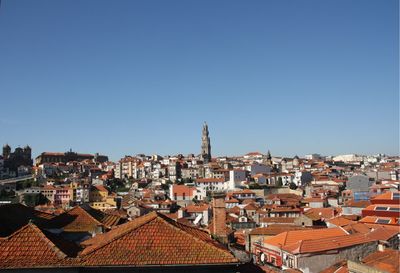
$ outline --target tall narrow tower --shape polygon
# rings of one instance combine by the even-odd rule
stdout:
[[[205,164],[211,161],[211,147],[209,134],[208,127],[207,123],[205,122],[203,126],[202,135],[201,155],[201,158]]]

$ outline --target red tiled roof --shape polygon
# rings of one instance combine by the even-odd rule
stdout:
[[[207,204],[203,204],[201,205],[188,205],[188,206],[184,208],[188,213],[194,213],[203,212],[207,210],[208,210],[209,206]]]
[[[82,251],[80,256],[84,265],[89,266],[105,266],[109,265],[120,266],[124,265],[135,266],[158,265],[188,265],[211,264],[234,264],[238,262],[231,253],[212,240],[209,234],[201,230],[178,223],[163,215],[153,212],[120,226],[99,237],[97,241],[92,240],[92,244]]]
[[[399,264],[400,256],[399,258],[400,251],[398,250],[390,249],[386,249],[383,251],[377,251],[369,255],[362,260],[363,264],[389,273],[396,273],[400,272]]]
[[[349,224],[355,223],[357,222],[348,219],[342,216],[338,216],[340,217],[333,218],[327,221],[328,222],[331,224],[336,226],[339,227],[345,226]]]
[[[286,245],[281,248],[286,251],[290,252],[294,254],[307,253],[312,253],[343,248],[375,241],[382,240],[387,240],[398,234],[398,231],[386,229],[382,227],[365,234],[357,233],[349,235],[346,234],[344,235],[334,237],[314,238],[309,238],[300,240],[295,243]]]
[[[33,208],[17,203],[19,204],[9,204],[0,206],[0,237],[8,236],[22,227],[27,224],[30,220],[34,220],[34,222],[40,226],[45,226],[54,216],[51,214],[35,210]]]
[[[388,217],[371,216],[367,216],[359,220],[360,223],[377,223],[383,225],[400,225],[399,220],[400,218]],[[387,221],[387,223],[384,222]]]
[[[0,268],[6,269],[7,268],[29,268],[60,265],[67,256],[33,224],[29,223],[11,235],[3,239],[0,239]]]
[[[328,228],[321,230],[322,229],[300,230],[290,231],[284,232],[278,235],[268,239],[264,240],[264,243],[273,245],[278,246],[292,245],[302,240],[310,239],[323,238],[339,236],[348,234],[347,232],[340,228]]]
[[[331,208],[312,208],[310,209],[305,211],[304,214],[304,215],[313,220],[328,219],[330,219],[334,217],[335,215],[335,209]]]
[[[260,217],[260,222],[263,223],[277,223],[290,224],[294,224],[294,222],[296,218],[292,217],[262,217],[261,219]]]
[[[312,239],[301,240],[293,244],[284,246],[282,248],[284,250],[294,254],[319,252],[336,249],[342,248],[374,241],[373,239],[367,237],[363,234],[353,234],[351,235],[344,235],[340,236]]]
[[[243,208],[246,210],[257,210],[257,208],[254,203],[250,203]]]
[[[51,226],[55,228],[62,228],[66,232],[92,232],[96,231],[99,226],[102,226],[102,223],[100,222],[82,208],[79,206],[77,206],[66,212],[55,217],[51,222]]]
[[[400,191],[393,192],[389,191],[388,191],[384,193],[383,193],[372,198],[372,200],[394,200],[394,193],[399,194],[400,192]],[[400,201],[398,198],[397,201],[398,199],[400,203]]]
[[[225,182],[225,179],[223,178],[199,178],[194,182],[201,183],[207,183],[216,182],[218,183]]]

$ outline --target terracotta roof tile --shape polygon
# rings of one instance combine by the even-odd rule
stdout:
[[[92,232],[96,231],[99,226],[103,224],[87,212],[80,206],[76,206],[70,210],[55,217],[51,222],[51,228],[62,228],[66,232]]]
[[[302,240],[310,239],[323,238],[339,236],[343,235],[347,235],[346,231],[340,228],[329,228],[325,229],[321,229],[301,230],[288,231],[267,239],[263,241],[265,244],[269,244],[277,246],[281,246],[290,245],[294,244]]]
[[[33,224],[29,223],[11,235],[5,238],[0,240],[0,268],[28,268],[60,265],[67,256],[50,240]]]
[[[46,226],[49,221],[54,217],[53,215],[35,210],[33,208],[20,204],[10,204],[6,205],[0,206],[0,237],[4,237],[9,235],[16,231],[25,225],[31,220],[36,224],[40,226]]]
[[[399,256],[400,251],[392,249],[386,249],[383,251],[378,251],[371,254],[364,258],[362,261],[364,264],[382,271],[393,273],[397,273],[400,271],[399,264],[400,257]]]
[[[209,234],[201,230],[178,223],[158,213],[153,212],[120,226],[103,235],[95,242],[82,251],[81,256],[83,264],[87,266],[112,265],[133,265],[137,266],[146,265],[166,265],[223,264],[234,264],[238,262],[231,253],[212,240]]]
[[[355,223],[357,222],[348,219],[342,216],[338,216],[340,217],[333,218],[327,221],[329,223],[338,227],[340,227],[345,226],[349,224]]]

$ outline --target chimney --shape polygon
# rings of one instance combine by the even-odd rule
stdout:
[[[227,241],[226,224],[226,219],[225,198],[225,193],[221,192],[216,192],[212,194],[213,218],[212,230],[211,231],[212,235],[219,241],[224,244],[227,244],[228,240]]]

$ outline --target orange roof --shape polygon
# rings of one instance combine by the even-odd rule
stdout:
[[[57,228],[62,228],[66,232],[86,232],[95,231],[98,226],[102,226],[102,223],[100,222],[78,205],[70,210],[55,217],[52,222],[52,227]]]
[[[332,237],[318,238],[313,238],[301,240],[293,244],[284,246],[281,248],[284,250],[294,254],[319,252],[330,250],[343,248],[373,241],[375,241],[371,238],[369,238],[363,234],[353,234],[351,235],[344,235]]]
[[[60,265],[67,255],[62,251],[33,224],[29,223],[11,235],[3,239],[0,239],[0,268],[6,269],[7,268],[30,268]]]
[[[243,208],[246,210],[257,210],[257,207],[253,204],[255,203],[251,203],[247,205]]]
[[[380,270],[391,273],[397,273],[400,271],[399,264],[400,257],[399,256],[400,251],[398,250],[390,249],[386,249],[383,251],[377,251],[369,255],[362,260],[364,264],[377,269]]]
[[[218,182],[225,182],[225,179],[223,178],[199,178],[194,182],[203,183]]]
[[[202,204],[204,205],[189,205],[184,209],[189,213],[196,213],[203,212],[207,210],[208,210],[209,206],[206,204]]]
[[[375,223],[383,225],[389,224],[387,225],[400,225],[399,220],[400,218],[387,217],[373,216],[367,216],[359,220],[359,222],[364,223]]]
[[[380,227],[366,234],[358,233],[347,235],[347,234],[339,236],[332,237],[318,238],[309,238],[300,240],[295,243],[291,244],[287,244],[281,248],[294,254],[320,252],[330,250],[343,248],[360,244],[381,240],[387,240],[398,234],[398,231],[386,229],[382,227]]]
[[[304,214],[304,215],[313,220],[328,219],[333,218],[335,215],[335,209],[331,208],[312,208],[310,209],[305,211]]]
[[[342,216],[338,216],[340,217],[333,218],[327,221],[328,222],[333,225],[338,226],[336,227],[340,227],[350,224],[355,223],[355,221],[350,220]]]
[[[297,230],[284,232],[271,238],[265,239],[263,243],[277,246],[281,246],[290,245],[302,240],[322,238],[333,237],[337,236],[346,235],[347,232],[340,228],[326,228],[328,229]]]
[[[169,218],[156,212],[152,212],[120,226],[99,237],[96,241],[92,240],[92,244],[82,251],[80,256],[83,265],[90,266],[106,266],[110,265],[119,266],[174,265],[228,264],[235,264],[239,262],[229,251],[213,240],[207,232],[176,222]]]
[[[384,193],[376,196],[371,199],[376,200],[392,200],[396,199],[394,197],[395,192],[396,194],[400,194],[400,191],[393,192],[389,191],[388,191]],[[397,198],[397,201],[398,199],[400,203],[400,199]]]
[[[172,194],[174,195],[176,194],[178,196],[183,196],[184,193],[186,197],[194,196],[193,195],[193,191],[197,189],[195,187],[191,187],[184,185],[176,185],[176,184],[172,186]]]

